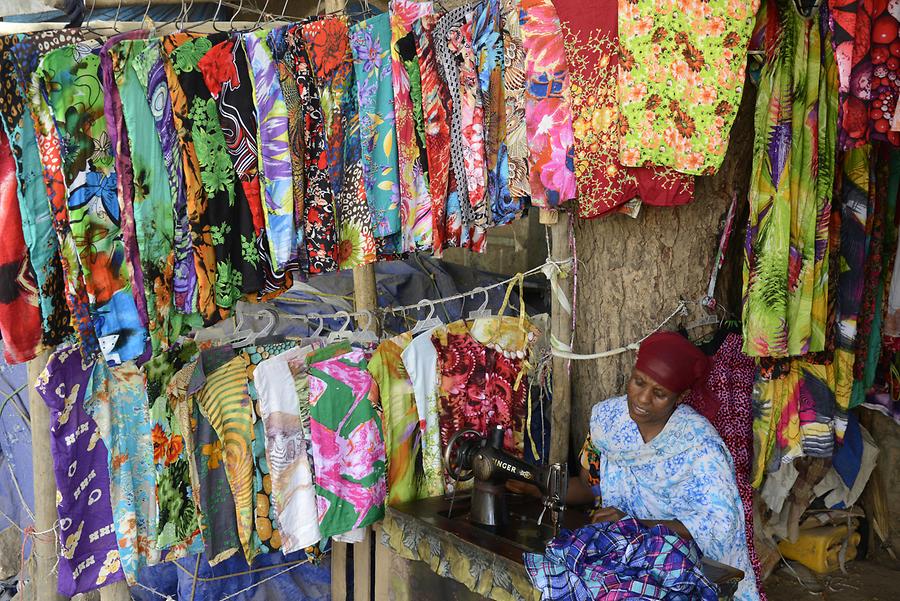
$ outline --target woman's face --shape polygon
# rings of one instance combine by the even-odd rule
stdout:
[[[673,392],[658,383],[645,373],[637,369],[633,370],[627,386],[627,401],[630,416],[635,423],[646,426],[664,426],[667,421],[672,414],[681,395]]]

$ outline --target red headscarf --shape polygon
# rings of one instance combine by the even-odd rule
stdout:
[[[635,367],[675,394],[679,394],[691,388],[706,377],[708,366],[708,358],[701,350],[680,334],[673,332],[656,332],[641,343]]]

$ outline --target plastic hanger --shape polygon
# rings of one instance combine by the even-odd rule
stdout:
[[[434,303],[431,301],[426,299],[419,302],[416,306],[417,309],[422,309],[426,307],[430,310],[424,321],[419,319],[411,331],[414,334],[420,333],[437,327],[443,324],[441,320],[435,316],[435,310]]]
[[[375,318],[372,312],[368,310],[362,310],[358,314],[366,316],[367,320],[364,326],[358,328],[356,332],[352,335],[352,340],[361,344],[373,344],[378,342],[379,338],[373,327],[375,324]]]
[[[236,328],[234,334],[230,337],[223,341],[236,347],[248,346],[260,338],[267,336],[275,329],[278,320],[277,315],[273,310],[265,309],[255,313],[255,316],[266,318],[266,322],[260,331],[256,331],[252,329],[244,330],[244,315],[242,311],[238,310],[236,320]]]
[[[312,333],[310,337],[315,338],[320,337],[324,328],[324,320],[322,316],[316,313],[312,313],[307,316],[311,319],[318,319],[317,329]]]
[[[352,336],[352,332],[347,329],[351,320],[351,315],[345,311],[338,311],[335,315],[335,317],[345,317],[345,320],[340,329],[336,331],[332,331],[327,337],[327,341],[329,344],[350,339]]]
[[[484,301],[478,309],[470,312],[467,318],[471,320],[492,317],[492,312],[488,309],[489,299],[489,294],[487,289],[483,287],[477,287],[471,290],[471,295],[473,299],[477,293],[484,293]]]

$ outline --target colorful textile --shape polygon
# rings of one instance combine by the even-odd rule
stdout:
[[[649,205],[673,206],[689,203],[693,197],[694,178],[666,168],[640,167],[624,167],[619,163],[618,38],[618,2],[607,0],[592,4],[590,11],[582,0],[556,0],[554,5],[560,18],[568,66],[570,71],[575,149],[575,171],[577,183],[579,217],[590,218],[601,216],[637,197]]]
[[[201,50],[211,47],[207,39],[196,43],[202,46],[195,49],[195,36],[183,33],[163,37],[161,44],[166,81],[171,103],[174,129],[177,134],[182,160],[182,172],[184,180],[186,208],[191,237],[191,247],[197,284],[197,295],[196,308],[208,325],[214,323],[223,317],[216,304],[216,256],[212,243],[211,232],[207,209],[209,201],[206,187],[202,179],[200,162],[194,138],[194,117],[200,118],[202,124],[206,118],[193,108],[178,76],[188,69],[193,70],[204,52]],[[221,186],[211,179],[209,186],[216,192]],[[211,160],[224,171],[216,156],[203,159]],[[229,282],[225,282],[224,290],[233,290]],[[228,178],[223,173],[222,184]]]
[[[4,357],[8,364],[20,363],[33,359],[41,349],[42,323],[40,306],[34,273],[28,258],[24,237],[17,189],[16,166],[6,134],[0,129],[0,226],[5,242],[0,250],[0,327],[3,343]]]
[[[744,527],[749,557],[756,578],[760,600],[765,601],[766,596],[762,588],[761,567],[754,543],[753,490],[750,482],[753,452],[753,414],[752,395],[756,369],[755,361],[742,353],[743,342],[739,333],[727,333],[711,357],[711,366],[705,385],[688,393],[683,402],[708,419],[723,440],[734,462],[737,486],[744,510]]]
[[[122,150],[128,146],[133,178],[130,194],[133,199],[134,227],[142,274],[143,294],[137,293],[136,298],[145,297],[148,317],[148,330],[154,353],[169,348],[182,333],[183,317],[174,311],[173,288],[175,262],[174,199],[161,146],[156,131],[155,121],[137,70],[143,67],[136,57],[146,48],[146,41],[122,41],[109,49],[117,89],[120,97],[127,139],[121,141]]]
[[[796,13],[793,2],[783,0],[779,3],[777,39],[782,41],[764,66],[757,100],[755,149],[750,192],[750,213],[745,246],[743,318],[745,353],[752,356],[786,357],[821,351],[825,345],[825,324],[827,317],[828,257],[828,227],[834,176],[836,134],[835,130],[836,100],[831,92],[836,85],[836,71],[828,53],[822,53],[817,15],[807,19]]]
[[[651,0],[639,0],[620,5],[618,20],[621,51],[619,64],[620,160],[625,166],[642,166],[646,164],[671,167],[683,173],[699,175],[716,173],[727,150],[729,133],[739,105],[745,79],[746,49],[754,26],[758,0],[714,0],[705,3],[661,6]]]
[[[471,326],[462,320],[433,331],[432,341],[438,353],[439,393],[439,421],[441,449],[445,448],[453,434],[463,429],[474,429],[485,434],[490,427],[499,425],[505,428],[504,446],[507,450],[520,456],[523,452],[525,424],[528,369],[524,360],[527,350],[537,337],[537,330],[529,323],[513,317],[499,317],[490,319],[476,320]]]
[[[83,406],[97,424],[98,431],[107,448],[110,479],[109,494],[117,536],[121,566],[129,585],[136,583],[140,569],[159,562],[159,550],[156,546],[157,514],[155,471],[152,460],[151,428],[148,408],[146,383],[143,373],[132,361],[110,369],[101,361],[94,364]]]
[[[195,504],[197,492],[192,488],[190,474],[190,455],[192,448],[188,443],[190,433],[184,431],[177,414],[177,403],[169,401],[168,389],[176,374],[197,354],[194,345],[184,345],[156,355],[143,366],[147,381],[147,393],[151,424],[152,456],[156,471],[156,500],[159,507],[156,545],[162,552],[174,548],[170,555],[177,552],[178,547],[186,549],[188,554],[195,554],[204,551]]]
[[[401,354],[404,369],[409,377],[413,391],[418,424],[421,438],[423,477],[423,485],[429,496],[437,496],[443,494],[445,489],[445,481],[439,419],[439,398],[441,374],[438,370],[438,350],[432,342],[432,335],[436,330],[432,329],[419,333],[406,345]]]
[[[304,120],[303,109],[293,66],[293,61],[289,56],[291,51],[287,42],[287,36],[290,26],[275,27],[268,33],[267,42],[277,69],[288,118],[288,136],[291,161],[292,188],[293,192],[294,229],[296,238],[295,255],[289,265],[284,271],[283,289],[288,289],[293,282],[289,269],[298,269],[304,274],[308,273],[309,268],[303,220],[305,209],[305,159],[306,151],[304,137]]]
[[[576,194],[576,183],[574,169],[574,141],[570,92],[570,79],[559,19],[551,0],[522,0],[520,10],[520,24],[522,31],[526,58],[525,67],[526,89],[525,99],[527,140],[529,149],[529,172],[532,206],[548,210],[574,198]]]
[[[422,91],[415,37],[412,31],[413,23],[434,11],[433,2],[417,2],[409,0],[392,0],[390,4],[392,79],[399,166],[399,189],[401,218],[403,235],[402,250],[408,252],[432,249],[433,241],[432,201],[429,192],[428,162],[423,120],[415,118],[421,115],[421,103]],[[419,112],[415,111],[418,98]]]
[[[260,184],[260,164],[257,116],[253,94],[253,82],[243,44],[238,35],[225,39],[220,35],[210,39],[216,43],[197,64],[218,110],[218,117],[228,152],[240,186],[235,188],[235,196],[242,261],[256,269],[261,278],[261,292],[281,289],[287,281],[284,271],[275,265],[268,234]],[[287,265],[297,267],[295,263]]]
[[[748,556],[743,513],[735,481],[734,466],[726,447],[709,422],[686,405],[678,405],[662,431],[645,444],[636,423],[630,418],[626,396],[622,396],[597,403],[590,414],[590,434],[592,443],[600,457],[599,476],[603,505],[617,508],[635,519],[678,520],[685,526],[705,556],[742,570],[745,574],[734,598],[742,601],[758,599],[756,580]]]
[[[530,188],[528,168],[528,148],[526,138],[525,95],[525,54],[523,37],[519,19],[519,0],[502,0],[501,15],[501,25],[504,53],[503,83],[506,106],[505,110],[506,124],[506,140],[508,155],[510,192],[513,198],[519,199],[523,202],[530,197]]]
[[[0,38],[0,116],[8,137],[14,161],[19,208],[25,246],[35,275],[43,329],[42,342],[49,346],[57,345],[71,332],[70,317],[64,294],[62,267],[59,256],[59,243],[53,231],[49,205],[41,174],[42,168],[32,115],[26,104],[28,82],[37,62],[30,64],[31,52],[21,59],[28,64],[20,63],[23,47],[32,47],[36,36],[9,36]],[[41,41],[45,52],[54,49],[72,40],[65,35],[54,37],[43,35]]]
[[[367,368],[377,387],[382,413],[385,452],[387,463],[387,505],[395,505],[432,496],[426,485],[421,468],[422,456],[421,433],[413,386],[401,355],[409,346],[413,336],[409,333],[404,333],[381,343],[369,361]],[[442,494],[440,489],[434,494]],[[430,344],[430,338],[425,341]]]
[[[124,578],[118,548],[117,538],[109,496],[110,484],[108,452],[97,425],[86,407],[94,365],[84,361],[77,347],[66,346],[59,349],[51,357],[35,385],[38,392],[49,408],[52,458],[58,493],[57,508],[59,515],[59,541],[60,545],[58,590],[61,595],[70,596],[117,582]]]
[[[547,601],[615,601],[627,599],[694,599],[706,601],[718,601],[717,589],[703,574],[701,563],[702,553],[694,541],[681,538],[667,527],[660,525],[647,528],[630,516],[614,523],[591,524],[576,531],[564,530],[548,543],[544,554],[528,553],[524,555],[525,568],[532,583],[541,593],[541,599]]]
[[[26,96],[34,125],[47,197],[51,213],[53,227],[59,243],[61,265],[64,273],[66,301],[80,342],[80,348],[86,357],[93,357],[101,351],[91,314],[89,301],[74,235],[68,221],[67,192],[61,154],[62,144],[38,67],[39,54],[36,47],[19,48],[23,43],[15,47],[22,78],[28,82]]]
[[[416,43],[416,50],[419,62],[423,121],[428,167],[432,222],[432,240],[433,256],[442,257],[442,251],[448,244],[447,220],[446,209],[449,202],[448,195],[455,192],[455,184],[451,189],[450,172],[450,133],[448,119],[449,91],[445,82],[441,79],[432,38],[432,32],[441,15],[430,13],[412,24]],[[458,240],[451,245],[458,246],[459,231],[460,224],[450,225],[455,234],[451,233],[449,238]]]
[[[99,77],[99,61],[95,45],[63,47],[46,54],[35,74],[43,80],[62,141],[66,149],[62,158],[68,197],[68,220],[74,239],[91,307],[91,315],[103,355],[113,365],[134,359],[143,355],[147,342],[146,329],[139,315],[131,287],[131,268],[126,262],[121,229],[121,217],[117,194],[116,176],[103,107],[104,93]]]
[[[383,445],[381,421],[375,411],[373,393],[377,391],[369,374],[364,352],[342,342],[319,350],[308,356],[310,397],[311,431],[320,530],[323,537],[341,534],[374,523],[383,517],[386,492],[385,478],[385,450]]]
[[[282,551],[286,553],[301,550],[318,542],[322,538],[318,526],[317,506],[308,450],[310,442],[304,432],[298,389],[303,386],[296,381],[305,379],[308,396],[308,378],[305,358],[314,348],[310,346],[290,350],[260,362],[254,371],[254,381],[259,397],[260,414],[265,429],[266,455],[271,475],[271,494],[280,526]]]
[[[448,45],[456,62],[459,76],[460,122],[462,139],[467,150],[464,155],[465,176],[468,187],[468,197],[472,210],[473,225],[485,229],[490,223],[490,208],[486,190],[486,161],[484,143],[484,109],[473,45],[473,29],[470,12],[466,14],[467,21],[458,28],[451,29],[448,38]]]
[[[506,144],[506,101],[503,74],[505,58],[501,26],[501,0],[486,0],[483,6],[473,17],[473,47],[478,68],[479,82],[484,109],[484,139],[487,174],[486,191],[487,202],[490,208],[490,222],[496,226],[505,225],[520,216],[523,207],[520,199],[513,199],[509,189],[509,173],[508,152]]]
[[[304,221],[310,274],[336,270],[338,266],[337,257],[338,248],[336,218],[333,192],[328,173],[329,157],[328,141],[326,137],[326,122],[316,83],[316,75],[307,53],[302,26],[298,25],[291,28],[286,35],[288,50],[285,58],[292,63],[305,122],[304,126],[306,197]]]
[[[236,193],[237,187],[236,177],[219,117],[218,106],[207,85],[200,63],[213,46],[224,40],[226,34],[217,34],[210,37],[198,37],[187,40],[170,52],[169,56],[188,107],[189,136],[198,160],[200,180],[206,199],[206,207],[201,206],[200,222],[208,225],[201,234],[212,246],[215,259],[215,289],[213,298],[219,315],[228,315],[235,302],[244,294],[258,292],[262,285],[261,265],[255,250],[248,252],[246,260],[244,241],[255,233],[250,209],[247,203],[237,202]],[[181,34],[174,34],[163,39],[168,40]]]
[[[135,64],[134,71],[143,87],[150,107],[164,159],[165,171],[174,203],[174,231],[173,235],[174,255],[173,282],[174,303],[176,310],[184,314],[192,314],[198,312],[198,283],[187,203],[182,152],[173,119],[172,101],[170,96],[165,66],[160,51],[159,40],[150,40],[139,54],[134,58]]]
[[[293,178],[288,131],[288,114],[272,52],[266,42],[267,30],[262,29],[242,35],[249,65],[257,116],[259,143],[259,172],[263,177],[263,186],[265,193],[264,215],[273,264],[276,269],[282,269],[296,254],[297,241],[295,232]]]
[[[895,110],[900,87],[896,77],[900,72],[892,60],[891,45],[897,37],[899,13],[893,5],[862,0],[829,0],[828,5],[833,46],[840,78],[839,98],[840,102],[840,116],[839,137],[841,148],[846,150],[874,140],[889,141],[895,145],[900,144],[900,124]]]
[[[350,43],[353,55],[358,97],[360,134],[364,188],[371,218],[373,234],[376,238],[398,238],[401,230],[397,146],[396,142],[391,57],[391,33],[390,18],[388,14],[381,14],[351,26]],[[392,242],[399,249],[399,239]]]
[[[119,212],[119,226],[125,261],[127,262],[131,286],[132,296],[140,323],[149,331],[149,320],[141,260],[137,240],[134,205],[135,187],[133,168],[123,113],[122,101],[115,79],[110,51],[112,47],[122,40],[143,38],[146,34],[138,29],[113,36],[106,40],[99,51],[99,80],[103,95],[103,110],[107,127],[104,133],[108,135],[108,144],[113,161],[113,167],[116,176],[114,180]],[[133,359],[139,363],[146,362],[153,350],[147,337],[142,353]]]

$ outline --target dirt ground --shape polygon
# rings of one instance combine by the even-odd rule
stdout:
[[[765,588],[769,601],[799,601],[808,599],[842,601],[900,601],[900,565],[886,557],[882,559],[850,562],[847,566],[847,575],[838,572],[828,576],[810,579],[805,586],[799,583],[797,577],[785,568],[781,568],[766,580]],[[810,578],[807,574],[800,572],[801,577]]]

